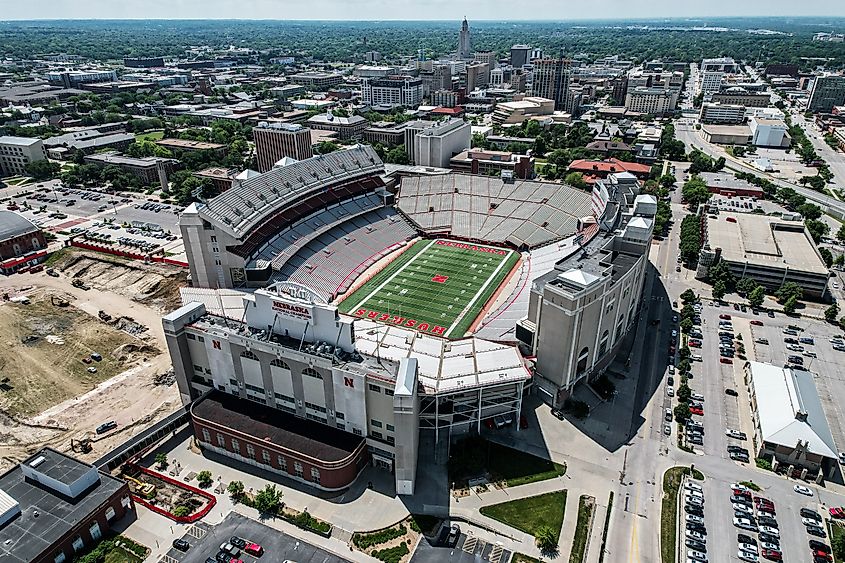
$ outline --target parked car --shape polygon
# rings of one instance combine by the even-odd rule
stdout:
[[[95,430],[96,434],[103,434],[117,427],[117,423],[114,421],[108,421],[98,426]]]
[[[793,488],[795,492],[803,495],[812,497],[813,495],[813,491],[807,487],[805,486],[796,484]]]
[[[752,325],[759,326],[763,326],[763,322],[759,320],[755,319],[753,320],[751,320],[750,323]]]
[[[728,395],[737,397],[738,395],[737,391],[731,388],[726,388],[725,390],[725,394]]]
[[[725,432],[728,437],[740,440],[746,440],[747,438],[746,434],[737,430],[731,429],[727,429]]]
[[[172,541],[172,547],[180,551],[185,552],[190,548],[190,544],[184,539],[179,538]]]
[[[822,538],[826,538],[827,534],[823,528],[817,525],[811,526],[806,526],[806,530],[808,534],[816,536]]]
[[[812,518],[818,521],[822,520],[821,514],[814,510],[809,508],[800,508],[800,517]]]

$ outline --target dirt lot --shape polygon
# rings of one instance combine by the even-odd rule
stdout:
[[[6,390],[0,393],[0,470],[47,444],[70,453],[70,439],[91,438],[94,450],[87,454],[74,454],[91,461],[178,408],[178,394],[171,377],[166,376],[170,367],[160,321],[162,313],[178,303],[178,289],[184,279],[184,272],[174,268],[133,263],[125,265],[110,258],[104,260],[86,253],[70,252],[52,264],[60,273],[58,278],[47,276],[44,272],[0,278],[0,295],[29,296],[30,304],[0,303],[0,342],[6,346],[8,354],[0,355],[0,380],[8,377]],[[103,354],[103,361],[90,363],[98,372],[91,375],[80,359],[93,351]],[[102,436],[94,434],[95,426],[107,420],[115,420],[119,428]],[[87,291],[71,286],[73,277],[78,277],[93,289]],[[50,295],[69,302],[67,308],[51,304]],[[108,313],[113,319],[107,323],[98,318],[99,310]]]

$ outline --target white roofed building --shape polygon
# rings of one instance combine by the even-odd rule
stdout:
[[[821,471],[835,470],[837,456],[835,444],[815,384],[813,374],[805,370],[786,368],[758,362],[748,362],[745,367],[745,383],[748,387],[754,422],[753,443],[757,457],[774,458],[778,463],[805,469],[811,474]]]

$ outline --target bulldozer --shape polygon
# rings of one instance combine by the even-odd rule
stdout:
[[[88,453],[92,451],[92,446],[90,438],[84,438],[80,440],[71,439],[71,448],[73,452],[80,453]]]
[[[65,307],[69,306],[69,302],[66,300],[59,297],[54,296],[56,295],[52,295],[50,296],[51,304],[54,306],[61,307]]]

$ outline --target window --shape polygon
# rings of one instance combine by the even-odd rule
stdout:
[[[54,559],[54,563],[63,563],[66,561],[66,557],[64,553],[65,552],[61,552],[55,556]]]
[[[344,430],[346,429],[345,423],[339,422],[337,422],[336,425],[337,428]]]
[[[240,354],[240,357],[248,359],[257,360],[258,360],[258,358],[255,354],[248,350],[246,350]]]
[[[381,428],[383,427],[382,422],[375,419],[371,419],[370,423],[372,424],[370,425],[376,428]]]
[[[305,368],[307,369],[303,370],[302,375],[307,376],[313,377],[319,379],[323,379],[323,377],[320,373],[315,370],[311,368]]]
[[[601,337],[600,343],[599,356],[604,356],[607,350],[609,337],[609,331],[605,330]]]
[[[202,433],[203,441],[207,443],[208,443],[212,440],[210,440],[210,435],[209,431],[205,428],[202,429]]]
[[[325,407],[315,404],[309,402],[305,402],[305,407],[322,413],[326,413],[328,411]]]
[[[246,389],[257,393],[263,393],[264,389],[261,387],[245,383],[244,386]]]
[[[387,439],[387,443],[391,445],[395,445],[395,438],[392,436],[387,436],[386,441]]]
[[[210,240],[212,243],[216,243],[217,242],[217,238],[216,236],[212,236],[211,235]]]
[[[225,448],[225,438],[223,434],[221,433],[217,433],[217,440],[218,446]]]
[[[321,475],[319,470],[315,468],[311,468],[311,475],[312,481],[319,484],[320,482]]]
[[[345,414],[342,412],[336,412],[335,415],[336,419],[339,420],[345,420]]]
[[[291,403],[295,403],[295,399],[292,397],[277,393],[275,393],[275,398],[283,401]]]
[[[195,371],[197,371],[201,373],[204,371],[202,367],[203,366],[195,365],[197,364],[193,365]]]
[[[280,469],[287,471],[287,462],[285,458],[283,456],[279,455],[278,457],[277,455],[277,463]]]
[[[231,444],[232,450],[238,453],[240,453],[239,441],[233,438],[231,440]]]
[[[246,448],[248,457],[251,459],[255,459],[255,451],[254,447],[250,444],[247,444]]]
[[[589,351],[587,347],[584,347],[579,354],[576,367],[576,375],[580,375],[586,370],[589,356]]]
[[[132,502],[131,501],[131,497],[128,495],[126,495],[121,498],[121,505],[125,508],[127,509],[131,507]]]
[[[200,336],[199,337],[198,335],[197,340],[202,343],[204,342],[204,337]]]
[[[294,466],[294,473],[296,477],[303,478],[304,474],[303,471],[303,467],[301,463],[295,461]]]
[[[290,367],[283,361],[279,359],[274,359],[270,362],[270,366],[272,366],[287,370],[290,370]]]
[[[222,265],[222,262],[218,259],[215,260],[215,265],[219,265],[218,266]]]
[[[353,434],[357,436],[362,436],[362,431],[358,428],[353,428]]]
[[[386,424],[386,430],[390,432],[393,432],[394,430],[394,426],[390,424]]]
[[[72,545],[74,551],[78,552],[84,548],[84,542],[81,536],[77,535],[73,540]]]
[[[394,391],[391,389],[389,389],[385,388],[384,391],[385,395],[392,396],[394,395]]]
[[[102,533],[98,522],[94,521],[89,528],[89,534],[93,541],[98,541],[102,537]]]
[[[111,521],[116,516],[116,512],[114,508],[110,506],[111,507],[108,507],[105,513],[105,516],[107,521]]]
[[[270,464],[271,458],[270,454],[267,450],[263,450],[262,453],[262,457],[263,461],[267,464]]]
[[[383,439],[383,436],[381,432],[375,432],[375,431],[371,433],[372,438],[379,439],[379,440]]]
[[[381,393],[381,388],[377,385],[373,384],[369,384],[368,387],[370,391],[377,393]]]
[[[194,334],[188,333],[187,335],[187,339],[192,340],[196,340],[196,336]]]
[[[238,381],[235,379],[230,379],[229,382],[231,385],[237,387],[238,385]]]

